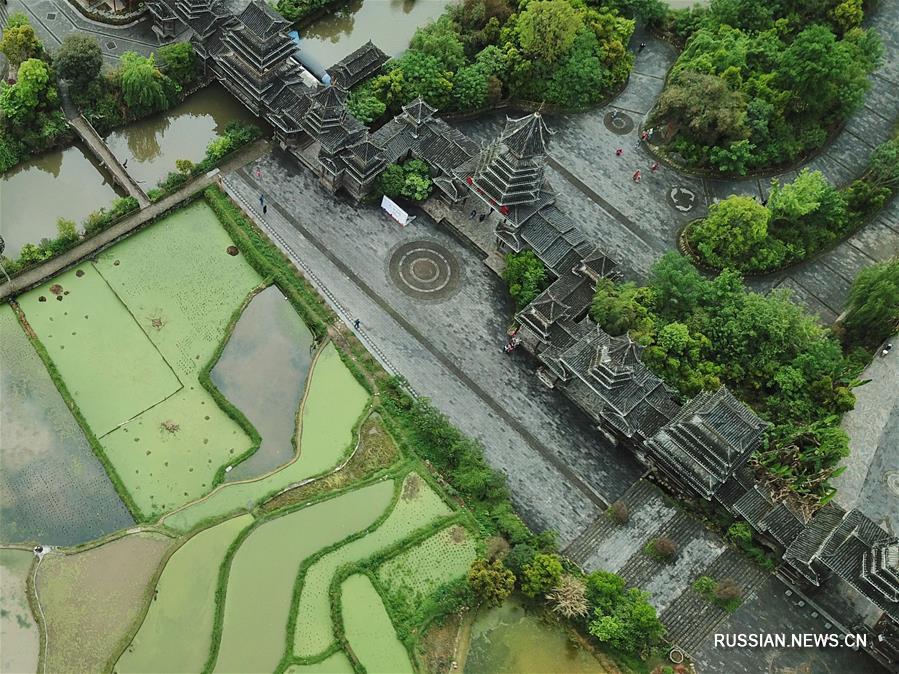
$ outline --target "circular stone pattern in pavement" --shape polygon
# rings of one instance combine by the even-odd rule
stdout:
[[[616,134],[623,135],[630,133],[633,129],[635,124],[633,119],[624,112],[618,111],[616,113],[610,112],[605,114],[603,121],[606,128]]]
[[[885,474],[887,487],[894,495],[899,496],[899,471],[889,471]]]
[[[683,186],[675,186],[670,189],[667,195],[667,200],[670,206],[683,213],[691,211],[696,206],[697,196],[693,191]]]
[[[429,300],[443,300],[453,295],[459,288],[460,276],[459,265],[455,256],[443,246],[433,241],[423,240],[404,243],[395,249],[389,261],[388,268],[390,278],[403,292],[418,299]]]

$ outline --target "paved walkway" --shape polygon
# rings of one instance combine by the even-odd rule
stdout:
[[[16,276],[9,282],[0,285],[0,301],[13,297],[39,284],[71,266],[93,255],[124,237],[136,231],[170,209],[177,206],[183,201],[217,181],[219,175],[216,171],[214,175],[206,174],[195,179],[178,191],[155,203],[148,205],[109,228],[86,240],[67,252]],[[247,163],[255,160],[269,150],[269,144],[263,140],[258,140],[223,164],[221,168],[222,173],[232,171]]]
[[[94,128],[81,114],[69,117],[68,123],[85,143],[100,163],[101,167],[107,170],[113,179],[113,183],[120,186],[126,190],[130,196],[135,198],[143,209],[152,203],[144,191],[133,178],[110,150],[104,140],[99,136]]]
[[[146,15],[137,22],[123,26],[112,26],[87,19],[69,4],[67,0],[8,0],[8,12],[22,12],[27,15],[39,38],[47,49],[52,52],[59,46],[66,35],[76,32],[91,34],[98,39],[106,63],[115,67],[125,51],[133,51],[146,56],[154,52],[160,45],[156,35],[152,30],[150,17]]]
[[[847,470],[833,482],[837,489],[836,501],[846,509],[858,507],[892,533],[899,535],[899,396],[896,391],[899,380],[899,334],[891,339],[894,350],[884,358],[876,357],[860,377],[870,382],[855,390],[857,402],[854,409],[844,416],[842,426],[849,436],[851,454],[843,463]]]

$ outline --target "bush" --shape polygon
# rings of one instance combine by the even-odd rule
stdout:
[[[586,585],[585,581],[570,574],[564,574],[557,585],[547,594],[547,600],[550,604],[553,611],[570,620],[583,618],[589,614],[589,606],[586,595]]]
[[[429,168],[425,162],[417,159],[411,159],[401,164],[391,164],[378,176],[376,184],[378,191],[392,199],[403,197],[415,202],[420,202],[428,197],[433,187]]]
[[[670,562],[676,557],[678,550],[677,544],[671,538],[665,537],[659,537],[648,542],[644,549],[647,554],[658,561]]]
[[[848,342],[875,346],[899,331],[899,258],[867,267],[861,270],[855,280],[850,291],[846,315],[843,322]]]
[[[548,283],[546,268],[540,259],[531,250],[507,254],[505,259],[506,263],[502,275],[507,284],[509,292],[516,304],[517,309],[522,309],[535,299],[539,293],[547,287]]]
[[[515,579],[512,572],[505,568],[499,560],[488,561],[483,559],[477,559],[472,563],[468,576],[469,584],[475,594],[489,606],[498,606],[513,592]]]
[[[614,502],[610,507],[608,512],[611,519],[617,524],[622,526],[628,523],[629,519],[629,510],[627,504],[620,500]]]
[[[648,602],[648,594],[634,588],[625,591],[625,580],[613,573],[598,571],[587,576],[587,596],[593,611],[594,618],[589,624],[588,630],[600,643],[629,654],[644,654],[659,643],[664,631],[654,608]]]
[[[692,583],[692,588],[707,601],[723,608],[729,612],[735,611],[742,603],[742,591],[735,581],[729,578],[718,581],[708,576],[701,576]]]
[[[513,546],[503,560],[504,565],[511,570],[521,582],[524,578],[524,569],[533,562],[538,552],[532,546],[526,543],[520,543]]]
[[[521,584],[522,592],[532,598],[545,594],[558,585],[564,571],[558,555],[546,554],[537,554],[531,563],[527,564],[523,570],[523,580]]]

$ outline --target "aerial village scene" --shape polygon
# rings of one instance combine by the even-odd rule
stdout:
[[[899,347],[899,155],[899,0],[0,0],[0,672],[38,674],[879,674],[899,671]]]

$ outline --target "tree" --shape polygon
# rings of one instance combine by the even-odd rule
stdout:
[[[768,232],[769,211],[752,197],[733,195],[709,208],[707,216],[692,227],[689,234],[689,240],[704,261],[711,265],[719,268],[731,265],[739,266],[751,258],[757,246],[766,239]]]
[[[24,129],[31,125],[35,120],[37,112],[41,109],[46,109],[58,103],[58,96],[55,85],[51,82],[49,69],[46,63],[37,59],[28,59],[19,66],[18,79],[15,84],[0,90],[0,109],[11,124]]]
[[[166,106],[168,102],[164,85],[163,76],[155,65],[154,55],[143,57],[134,52],[125,52],[121,59],[121,77],[123,98],[126,105],[139,113],[146,113],[162,109]]]
[[[54,62],[58,76],[69,81],[77,87],[83,87],[94,81],[100,73],[103,63],[101,49],[96,39],[83,34],[74,33],[66,36],[56,54]]]
[[[624,594],[625,582],[622,577],[610,572],[599,570],[591,573],[587,576],[587,594],[590,604],[599,612],[607,614],[620,602]]]
[[[177,42],[161,47],[157,52],[166,75],[183,87],[190,83],[197,77],[197,63],[193,47],[190,42]]]
[[[410,43],[409,48],[436,58],[445,70],[456,71],[465,64],[464,48],[454,25],[449,16],[443,14],[440,18],[423,27],[417,29]]]
[[[488,79],[478,65],[470,65],[457,70],[453,80],[452,98],[454,107],[461,111],[467,111],[480,109],[485,105],[488,95]]]
[[[838,27],[841,33],[845,33],[852,29],[860,26],[864,17],[864,13],[862,4],[862,0],[845,0],[834,7],[829,13],[831,19],[836,27]]]
[[[540,292],[546,287],[546,270],[543,264],[532,251],[523,251],[519,253],[510,253],[506,255],[506,265],[502,274],[503,278],[506,282],[510,294],[514,300],[518,309],[522,309],[535,299]]]
[[[57,222],[58,239],[62,244],[67,245],[74,243],[79,239],[76,223],[73,221],[62,218],[59,218]]]
[[[864,268],[857,276],[850,291],[847,312],[843,324],[852,338],[873,345],[881,342],[899,330],[899,258]]]
[[[746,124],[746,98],[741,92],[732,90],[720,76],[687,71],[677,75],[665,89],[659,98],[656,118],[674,125],[675,130],[683,128],[699,143],[709,146],[723,146],[749,137],[749,130]]]
[[[514,588],[515,578],[511,571],[505,568],[499,560],[488,561],[484,559],[477,559],[472,563],[468,575],[469,584],[473,591],[489,606],[498,606],[510,595]]]
[[[652,321],[645,303],[647,296],[646,290],[631,283],[617,285],[608,279],[601,279],[597,285],[597,289],[591,306],[590,315],[605,331],[615,337],[631,331],[639,338],[652,332]]]
[[[537,554],[532,562],[523,568],[524,579],[521,585],[522,592],[533,598],[546,593],[557,586],[562,576],[563,569],[559,556],[554,554]]]
[[[584,581],[570,574],[564,574],[556,585],[547,595],[547,599],[551,606],[553,611],[568,619],[584,618],[590,611],[586,595],[586,585]]]
[[[588,631],[599,641],[619,650],[633,654],[639,654],[656,644],[663,634],[664,629],[658,619],[655,609],[648,602],[648,594],[633,588],[625,592],[620,591],[610,606],[596,606],[594,610],[594,620],[589,623]]]
[[[385,67],[385,74],[375,78],[372,86],[378,97],[388,105],[405,105],[420,96],[431,105],[439,109],[447,106],[452,88],[452,73],[446,70],[436,57],[414,50],[408,50],[403,56],[388,63]]]
[[[531,0],[518,18],[517,28],[520,45],[527,52],[534,55],[548,63],[553,63],[567,54],[583,24],[582,16],[568,0]]]
[[[390,198],[395,198],[399,196],[405,184],[405,173],[400,165],[396,164],[390,164],[385,169],[377,178],[377,186],[380,192]]]
[[[7,57],[9,68],[9,79],[15,79],[15,75],[21,65],[27,60],[38,58],[42,54],[43,48],[32,27],[28,24],[26,19],[13,22],[11,15],[11,20],[3,32],[2,39],[0,39],[0,52]]]
[[[537,552],[533,546],[527,543],[520,543],[513,546],[503,561],[505,566],[511,570],[517,578],[523,579],[524,575],[524,568],[528,565],[532,563]]]

